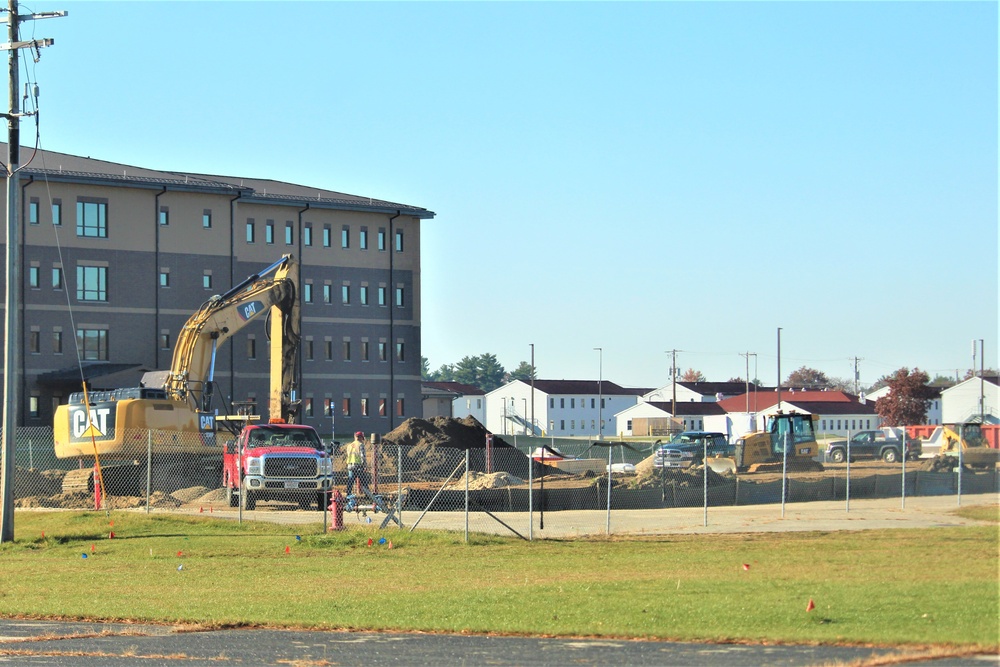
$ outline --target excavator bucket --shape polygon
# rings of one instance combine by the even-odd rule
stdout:
[[[735,474],[737,471],[736,461],[732,458],[724,457],[708,458],[708,465],[710,469],[719,474]]]

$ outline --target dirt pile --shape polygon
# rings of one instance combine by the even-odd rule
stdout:
[[[436,447],[448,447],[456,449],[484,449],[486,445],[486,437],[490,432],[471,415],[461,419],[434,417],[428,420],[416,418],[409,418],[392,431],[383,437],[383,443],[405,447],[430,449]],[[508,443],[498,436],[493,435],[493,447],[512,447]]]
[[[471,490],[477,490],[503,488],[519,485],[524,483],[522,480],[506,472],[499,472],[487,474],[474,471],[470,471],[467,475],[463,475],[457,480],[451,484],[451,488],[462,490],[466,489],[466,477],[468,477],[468,488]]]
[[[637,465],[637,473],[634,479],[628,484],[628,488],[640,489],[655,488],[674,485],[684,488],[704,485],[704,470],[701,466],[684,469],[673,469],[665,470],[649,467],[640,472]],[[711,487],[729,484],[732,480],[732,476],[722,475],[709,468],[707,484]]]
[[[15,473],[14,498],[23,498],[33,496],[50,496],[62,491],[62,481],[65,471],[59,470],[52,470],[40,471],[33,469],[17,467]]]
[[[948,473],[952,472],[959,467],[958,458],[954,456],[946,455],[939,455],[925,461],[917,466],[918,470],[929,472],[935,472]],[[973,472],[973,469],[967,465],[962,465],[963,470],[967,472]]]
[[[402,447],[404,473],[426,479],[445,478],[464,465],[464,455],[460,454],[462,450],[469,451],[469,470],[485,472],[487,468],[485,452],[487,429],[473,417],[469,416],[462,419],[435,417],[428,420],[411,417],[383,437],[381,447],[384,454],[380,461],[380,469],[388,473],[393,469],[396,446]],[[560,473],[555,468],[532,463],[528,457],[498,436],[493,434],[493,451],[489,468],[494,472],[505,472],[518,477],[527,477],[529,464],[535,466],[533,475]]]

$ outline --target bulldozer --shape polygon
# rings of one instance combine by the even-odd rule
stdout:
[[[818,419],[815,415],[780,412],[768,418],[767,430],[748,433],[736,441],[734,456],[730,457],[719,456],[708,460],[709,467],[717,473],[754,473],[790,471],[823,471],[823,466],[812,458],[820,452],[815,436],[814,422]]]

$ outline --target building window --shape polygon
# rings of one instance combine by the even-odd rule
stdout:
[[[303,298],[306,303],[312,303],[313,299],[312,289],[313,285],[308,281],[304,286]]]
[[[386,398],[383,397],[379,399],[378,410],[378,415],[382,417],[386,416],[387,402]]]
[[[379,360],[384,362],[387,361],[387,343],[381,340],[378,344]]]
[[[379,228],[377,235],[377,247],[378,251],[386,251],[386,232],[385,228]]]
[[[332,361],[333,357],[333,342],[331,339],[327,339],[323,342],[325,342],[325,357],[327,361]]]
[[[331,247],[332,239],[332,231],[330,225],[324,225],[323,232],[323,247]]]
[[[254,335],[249,335],[247,339],[247,358],[251,360],[256,359],[256,341]]]
[[[342,343],[342,352],[344,361],[351,361],[351,345],[349,340],[344,340]]]
[[[53,289],[57,290],[61,290],[63,287],[62,267],[52,267],[52,285]]]
[[[341,245],[342,249],[349,249],[350,229],[348,225],[343,225],[341,233]]]
[[[378,286],[378,305],[383,307],[387,305],[386,304],[387,290],[385,286]]]
[[[368,305],[368,287],[363,285],[360,288],[360,293],[359,295],[360,299],[360,303],[363,307]]]
[[[209,271],[203,274],[203,289],[212,289],[212,275]]]
[[[40,267],[36,266],[29,266],[29,284],[30,288],[36,289],[40,287]]]
[[[396,307],[403,307],[404,303],[404,289],[402,286],[398,286],[395,291],[396,295]]]
[[[310,418],[313,417],[313,399],[310,397],[306,397],[304,400],[304,410],[305,416]]]
[[[285,227],[285,244],[290,246],[294,244],[294,227],[292,221],[287,221]]]
[[[108,205],[106,201],[81,198],[77,202],[77,237],[107,238],[107,209]]]
[[[246,226],[246,240],[247,244],[251,244],[255,243],[255,223],[252,219],[247,221]]]
[[[163,350],[170,350],[170,335],[168,331],[165,331],[160,333],[160,348]]]
[[[169,226],[169,208],[165,206],[161,206],[159,209],[158,220],[159,225],[164,226]]]
[[[39,418],[39,399],[40,397],[36,395],[29,396],[29,416],[32,418]]]
[[[397,230],[395,236],[395,249],[397,253],[402,253],[404,248],[403,239],[403,230]]]
[[[40,354],[40,329],[33,327],[32,328],[29,333],[29,349],[32,354]]]
[[[61,200],[57,199],[54,199],[51,207],[52,215],[52,224],[55,226],[62,226],[62,209]]]
[[[88,329],[82,328],[77,330],[77,343],[84,360],[108,360],[108,331],[105,329]]]
[[[404,414],[404,399],[401,397],[396,400],[396,415],[402,417]]]
[[[204,209],[202,217],[202,225],[204,229],[211,229],[212,225],[212,211],[209,209]]]
[[[365,362],[369,361],[369,345],[368,341],[361,341],[361,360]]]
[[[274,245],[274,224],[273,220],[267,220],[265,227],[265,244],[270,245]]]
[[[398,341],[396,345],[396,353],[397,361],[402,362],[406,359],[404,354],[405,350],[403,341]]]
[[[312,361],[314,358],[314,347],[312,338],[307,338],[305,341],[305,357],[307,361]]]
[[[32,197],[29,202],[29,224],[34,225],[39,225],[39,213],[40,203],[38,198]]]
[[[63,350],[62,348],[63,342],[63,333],[61,329],[54,329],[53,334],[52,341],[53,353],[58,354],[62,354]]]
[[[342,416],[349,417],[351,414],[351,402],[349,397],[343,397],[341,402],[341,406]]]
[[[368,411],[368,400],[365,396],[359,400],[361,400],[361,416],[365,417],[369,416]]]
[[[169,287],[170,281],[170,274],[168,270],[160,270],[159,277],[159,285],[164,288]]]
[[[570,401],[570,408],[573,409],[575,408],[575,398],[571,398]]]
[[[364,250],[368,250],[368,232],[366,227],[361,227],[359,234],[359,249]]]
[[[346,305],[350,305],[350,294],[349,285],[345,284],[346,285],[342,285],[342,304]]]
[[[323,286],[323,302],[326,304],[330,304],[332,301],[332,285],[326,282]]]
[[[312,246],[312,224],[307,222],[303,230],[303,244],[306,246]]]
[[[81,301],[107,301],[107,267],[99,266],[77,266],[77,299]]]

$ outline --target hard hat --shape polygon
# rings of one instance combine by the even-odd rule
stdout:
[[[360,431],[358,431],[355,433],[355,437],[358,438],[363,438],[364,436],[364,432]]]

